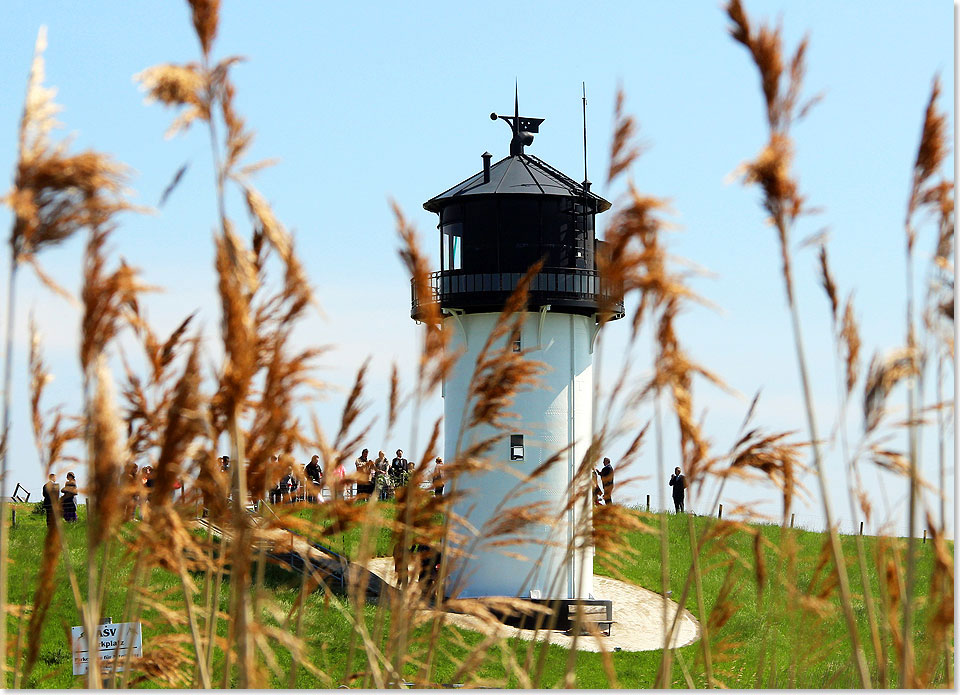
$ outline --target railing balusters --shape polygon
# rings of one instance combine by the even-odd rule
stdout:
[[[523,274],[506,272],[490,273],[473,273],[456,270],[431,273],[429,277],[430,301],[436,303],[452,301],[456,305],[457,295],[481,294],[500,295],[495,299],[503,299],[516,288]],[[531,281],[530,290],[535,299],[537,294],[553,295],[557,298],[600,303],[604,297],[619,294],[612,291],[611,284],[595,270],[572,268],[545,268]],[[420,308],[415,286],[411,279],[411,298],[412,316],[417,317]],[[617,310],[623,312],[621,301]]]

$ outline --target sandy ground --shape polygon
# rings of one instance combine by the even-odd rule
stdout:
[[[594,596],[599,599],[613,600],[613,624],[610,637],[581,636],[577,638],[577,650],[597,652],[602,650],[643,651],[659,649],[663,644],[663,600],[660,595],[643,588],[604,576],[593,575]],[[517,637],[526,640],[534,640],[534,631],[502,625],[492,627],[475,617],[451,613],[448,622],[464,628],[487,634],[496,634],[502,638]],[[672,647],[681,647],[696,641],[700,634],[699,622],[685,609],[680,616]],[[393,557],[371,559],[367,568],[389,584],[396,585]],[[559,632],[541,631],[535,637],[569,649],[574,639]],[[672,622],[678,607],[674,601],[667,600],[667,628]]]

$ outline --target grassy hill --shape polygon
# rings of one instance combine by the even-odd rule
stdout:
[[[701,615],[692,587],[685,606],[702,621],[713,621],[709,642],[714,677],[728,687],[824,688],[856,686],[847,632],[834,593],[829,591],[829,567],[820,562],[824,534],[762,526],[737,529],[705,546],[700,556],[705,615]],[[352,610],[344,598],[317,591],[305,602],[304,629],[311,661],[329,680],[297,668],[294,687],[334,687],[344,681],[352,625],[342,611]],[[81,686],[81,678],[72,676],[68,627],[80,624],[63,564],[58,569],[50,609],[41,633],[39,659],[27,687],[64,688]],[[493,646],[467,676],[457,676],[457,667],[481,640],[480,634],[445,627],[436,656],[435,682],[501,683],[508,687],[521,685],[509,672],[506,648],[522,665],[532,646],[520,639]],[[44,516],[29,513],[32,505],[17,505],[18,523],[11,531],[10,603],[32,604],[45,531]],[[652,688],[661,658],[661,651],[610,654],[615,683],[611,683],[601,654],[576,654],[576,686],[587,688],[621,687]],[[632,550],[632,559],[620,568],[624,579],[655,591],[661,591],[660,545],[655,534],[633,531],[623,533],[622,542]],[[690,566],[691,550],[687,516],[668,516],[669,586],[673,599],[679,599]],[[101,569],[110,579],[105,599],[105,615],[121,620],[132,559],[119,546]],[[702,645],[697,643],[674,651],[673,685],[706,687]],[[281,615],[293,610],[298,595],[299,579],[272,566],[266,571],[264,587]],[[174,625],[156,607],[143,612],[144,654],[160,648],[171,635],[187,633],[186,625]],[[926,599],[932,575],[932,544],[923,545],[918,572],[918,627],[926,624],[930,607]],[[156,568],[149,579],[150,593],[159,603],[183,600],[178,576]],[[543,655],[542,687],[560,686],[568,661],[567,650],[552,645]],[[79,523],[66,528],[70,562],[77,568],[86,564],[84,508]],[[862,594],[851,573],[854,606],[865,650],[872,650]],[[322,539],[325,544],[348,555],[355,553],[360,534],[356,530]],[[386,634],[377,630],[377,607],[370,603],[364,608],[367,627],[385,649]],[[790,536],[797,544],[795,567],[791,572],[777,553]],[[766,574],[758,591],[756,530],[764,540],[759,542]],[[874,562],[868,568],[874,598],[884,588]],[[7,626],[12,636],[20,633],[26,649],[25,623],[11,616]],[[429,624],[415,630],[411,652],[422,650]],[[856,567],[855,538],[842,538],[850,567]],[[285,649],[274,649],[281,672],[289,672],[290,655]],[[378,555],[389,551],[389,533],[382,529],[377,540]],[[932,648],[922,627],[917,630],[917,651]],[[863,537],[867,557],[874,557],[879,539]],[[223,665],[214,660],[213,683],[222,683]],[[644,522],[657,527],[657,516],[635,512]],[[699,531],[714,519],[694,518],[694,527]],[[350,671],[362,670],[362,652],[358,652]],[[896,668],[888,668],[887,685],[896,685]],[[790,585],[805,587],[805,598],[790,593]],[[272,686],[290,687],[286,678],[272,677]],[[81,592],[85,590],[84,572],[77,572]],[[220,610],[229,613],[224,590]],[[610,574],[598,560],[597,573]],[[825,597],[822,603],[810,603],[819,593]],[[220,634],[226,636],[225,620],[220,622]],[[887,663],[896,662],[891,646]],[[161,686],[148,680],[138,686]],[[873,680],[880,678],[875,664]]]

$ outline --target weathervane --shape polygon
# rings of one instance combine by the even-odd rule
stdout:
[[[518,88],[515,84],[515,112],[513,116],[499,115],[495,112],[490,114],[491,120],[503,119],[510,126],[513,134],[510,144],[510,155],[514,156],[523,153],[524,146],[532,144],[534,137],[533,133],[539,133],[539,126],[546,119],[538,118],[520,117],[518,103]]]

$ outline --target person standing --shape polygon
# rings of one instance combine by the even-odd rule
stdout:
[[[317,496],[322,494],[322,488],[320,487],[322,472],[319,462],[319,455],[314,455],[304,469],[307,493],[306,497],[307,501],[313,503],[317,502]]]
[[[286,474],[281,480],[279,485],[281,492],[281,498],[284,503],[291,503],[295,501],[295,494],[299,486],[299,482],[294,472],[294,467],[290,465]]]
[[[142,499],[145,505],[153,501],[152,494],[155,483],[155,475],[153,467],[148,465],[141,469],[142,493]]]
[[[603,490],[604,505],[608,505],[612,504],[612,494],[614,486],[614,471],[609,458],[603,458],[603,466],[599,472]]]
[[[390,465],[389,471],[392,485],[395,489],[401,487],[404,483],[404,479],[407,469],[408,461],[403,456],[402,450],[398,449],[396,452],[396,456],[392,461]]]
[[[330,487],[331,489],[331,496],[336,500],[341,500],[344,496],[344,487],[346,474],[346,470],[342,461],[338,461],[331,475],[332,483]]]
[[[593,490],[593,503],[595,507],[603,504],[603,492],[601,486],[601,480],[600,471],[595,469],[592,474]]]
[[[442,497],[445,485],[445,477],[443,463],[441,456],[435,459],[435,466],[432,479],[433,487],[435,496]]]
[[[374,462],[370,459],[358,464],[356,488],[356,499],[360,500],[364,500],[368,499],[372,496],[374,488],[375,472]]]
[[[684,511],[684,491],[686,486],[685,477],[681,472],[680,467],[675,467],[675,473],[671,477],[669,484],[673,489],[672,494],[677,514]]]
[[[220,471],[222,478],[222,482],[227,490],[227,501],[228,503],[232,501],[232,487],[231,480],[230,459],[229,455],[222,455],[218,460],[220,464]]]
[[[62,516],[65,522],[77,522],[77,510],[76,497],[78,493],[78,488],[76,482],[74,472],[68,472],[65,484],[62,489],[61,506]]]
[[[380,500],[386,500],[388,497],[388,460],[383,451],[379,451],[378,458],[374,461],[375,470],[374,477],[375,485],[378,490],[378,496]]]
[[[359,457],[355,460],[356,476],[357,480],[355,484],[356,488],[354,496],[361,494],[364,490],[360,487],[365,484],[360,481],[365,481],[367,464],[369,463],[368,454],[368,449],[364,448]]]
[[[46,516],[46,523],[48,527],[55,524],[54,510],[55,504],[60,494],[60,490],[59,486],[56,482],[56,475],[50,474],[47,482],[42,486],[43,506]]]

